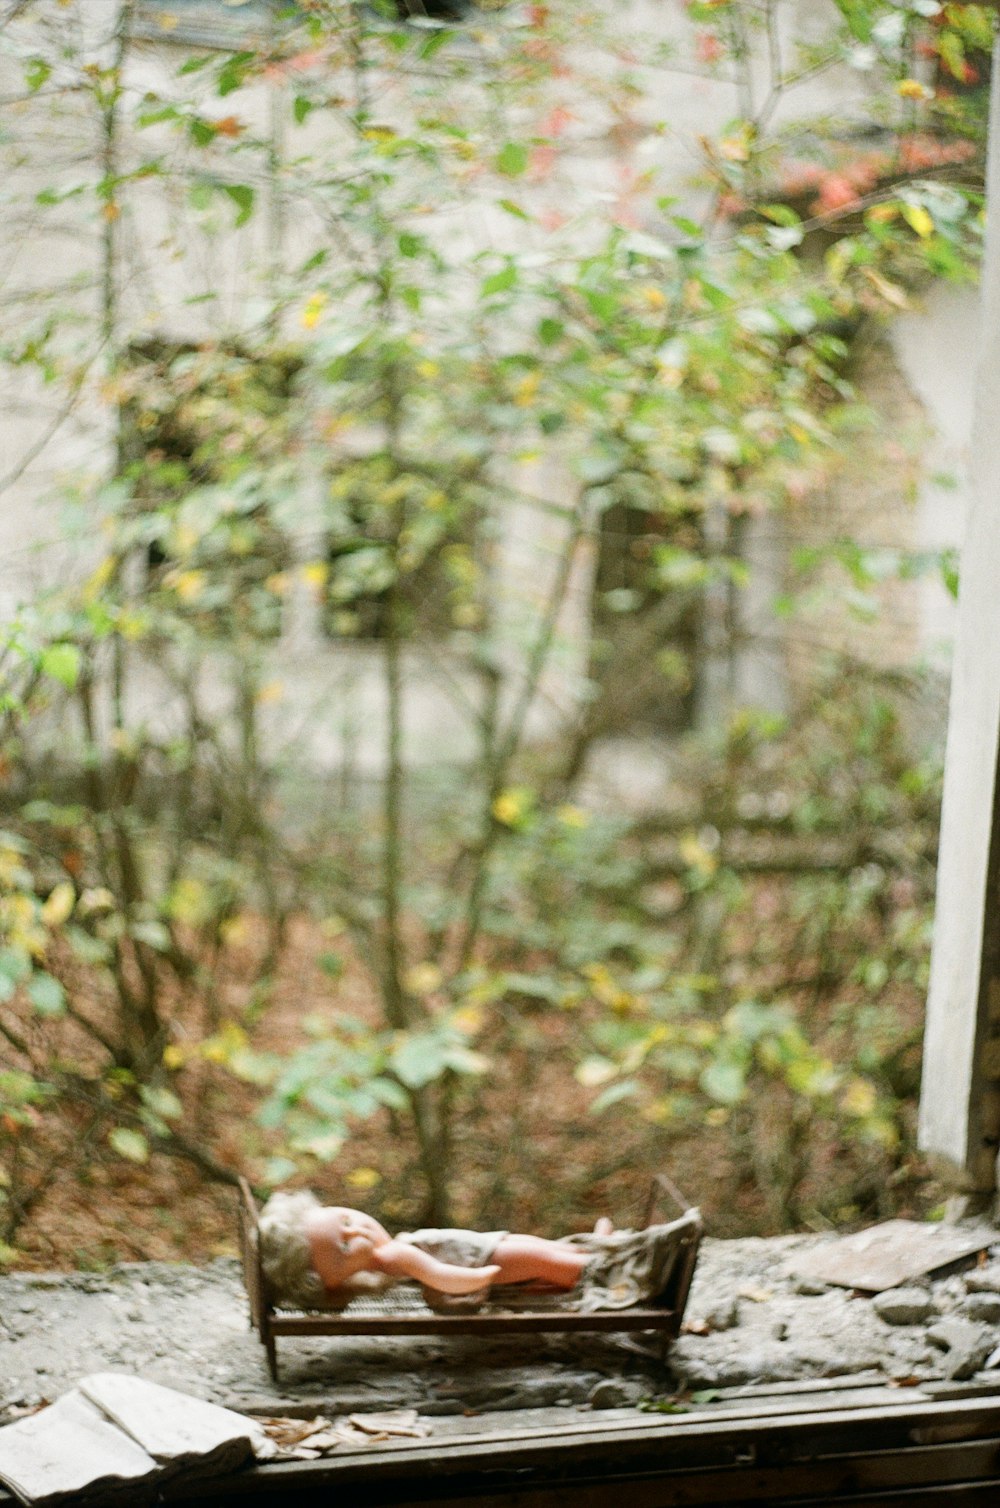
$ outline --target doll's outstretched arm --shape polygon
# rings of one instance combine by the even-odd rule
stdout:
[[[489,1285],[499,1275],[500,1267],[494,1264],[471,1268],[462,1267],[441,1261],[420,1249],[405,1242],[391,1240],[372,1251],[372,1264],[389,1276],[397,1278],[411,1278],[441,1293],[456,1295],[473,1293]]]

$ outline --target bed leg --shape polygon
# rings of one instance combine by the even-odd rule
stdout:
[[[278,1382],[278,1368],[276,1350],[276,1344],[274,1336],[269,1332],[261,1337],[264,1342],[267,1358],[269,1373],[272,1381]]]

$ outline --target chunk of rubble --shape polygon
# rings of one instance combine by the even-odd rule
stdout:
[[[927,1338],[930,1343],[947,1352],[944,1370],[947,1379],[957,1381],[969,1379],[984,1366],[994,1347],[994,1337],[980,1326],[960,1317],[949,1317],[930,1327],[927,1332]]]
[[[962,1305],[962,1314],[969,1320],[994,1326],[1000,1324],[1000,1293],[973,1291],[967,1296]]]
[[[887,1324],[905,1326],[920,1324],[931,1316],[936,1310],[930,1292],[917,1287],[904,1287],[883,1291],[872,1299],[872,1307]]]
[[[974,1269],[964,1275],[964,1286],[968,1292],[992,1293],[1000,1295],[1000,1264],[991,1263]]]
[[[951,1225],[900,1220],[889,1221],[849,1235],[836,1238],[793,1258],[794,1274],[866,1292],[878,1292],[899,1287],[918,1278],[988,1249],[996,1233],[984,1229],[975,1231]]]

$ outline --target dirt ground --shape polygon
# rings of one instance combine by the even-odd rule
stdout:
[[[709,1230],[720,1237],[767,1233],[777,1228],[765,1192],[748,1172],[748,1160],[729,1126],[662,1127],[620,1111],[598,1118],[588,1112],[593,1093],[574,1081],[570,1053],[572,1022],[567,1013],[539,1012],[521,1020],[519,1048],[469,1089],[458,1128],[456,1221],[474,1226],[558,1233],[588,1227],[599,1213],[610,1213],[620,1225],[637,1222],[653,1171],[664,1170],[705,1213]],[[144,1163],[128,1161],[108,1146],[106,1123],[94,1135],[80,1110],[67,1110],[61,1118],[43,1117],[56,1163],[43,1193],[18,1231],[10,1268],[31,1271],[78,1269],[97,1272],[121,1261],[203,1262],[236,1254],[234,1188],[207,1177],[188,1160],[156,1152]],[[213,1008],[219,1021],[248,1027],[255,1048],[285,1052],[304,1039],[304,1021],[337,1010],[363,1016],[370,1010],[370,987],[356,966],[333,981],[316,962],[329,945],[316,923],[304,918],[295,922],[267,1007],[258,1012],[254,997],[260,958],[251,921],[229,945]],[[192,1057],[168,1078],[186,1108],[180,1129],[224,1167],[259,1184],[276,1141],[256,1120],[265,1091],[215,1063]],[[297,1179],[330,1201],[360,1204],[392,1227],[421,1222],[423,1191],[409,1139],[394,1133],[387,1113],[361,1124],[333,1163],[312,1165]],[[878,1206],[854,1212],[861,1220],[896,1213],[919,1215],[940,1196],[918,1166],[906,1164]],[[814,1179],[841,1177],[843,1151],[828,1135],[814,1151]],[[182,1051],[207,1030],[205,1020],[178,1007],[175,1041]],[[23,1029],[56,1031],[60,1024],[21,1022]],[[767,1135],[766,1114],[751,1134]]]

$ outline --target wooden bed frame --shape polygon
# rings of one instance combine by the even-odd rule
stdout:
[[[481,1334],[506,1335],[547,1332],[590,1332],[659,1331],[667,1340],[678,1336],[694,1272],[703,1228],[700,1217],[693,1210],[690,1231],[680,1237],[677,1256],[663,1294],[655,1301],[627,1308],[583,1313],[562,1306],[558,1300],[541,1298],[527,1307],[505,1307],[502,1293],[482,1310],[472,1313],[440,1313],[427,1308],[416,1284],[398,1284],[387,1294],[354,1298],[343,1311],[307,1311],[283,1308],[274,1301],[260,1261],[258,1207],[247,1181],[240,1178],[239,1229],[244,1279],[249,1301],[250,1326],[257,1331],[266,1351],[271,1378],[278,1380],[276,1341],[280,1336],[321,1336],[435,1334]],[[689,1207],[666,1175],[655,1175],[646,1204],[643,1225],[648,1227],[664,1194],[688,1212]]]

